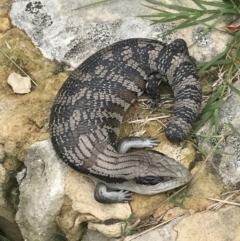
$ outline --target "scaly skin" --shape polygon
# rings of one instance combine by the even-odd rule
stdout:
[[[144,91],[148,92],[154,107],[161,100],[157,88],[161,80],[167,81],[173,90],[176,101],[174,112],[168,124],[166,131],[167,138],[173,142],[181,142],[189,132],[198,115],[201,101],[201,89],[199,79],[194,64],[184,41],[179,39],[168,45],[155,40],[143,39],[129,39],[118,42],[99,51],[82,63],[68,78],[59,91],[51,112],[50,121],[51,140],[56,151],[62,160],[78,171],[91,176],[104,183],[109,187],[131,191],[150,195],[172,189],[189,181],[191,176],[189,172],[174,160],[158,152],[142,150],[128,153],[118,153],[116,143],[124,113],[129,107]],[[161,75],[161,79],[150,78],[157,73]],[[123,197],[116,201],[126,201],[130,199]],[[152,145],[139,145],[144,148]],[[134,141],[130,144],[134,147]],[[99,201],[106,202],[100,198]]]

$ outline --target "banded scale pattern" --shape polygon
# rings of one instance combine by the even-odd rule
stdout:
[[[117,139],[124,112],[129,108],[129,106],[146,90],[155,105],[160,101],[160,96],[156,89],[162,80],[167,81],[173,90],[176,101],[174,112],[165,132],[169,140],[173,142],[180,142],[186,137],[198,115],[201,101],[201,89],[198,76],[195,67],[184,40],[178,39],[167,45],[159,41],[147,39],[129,39],[118,42],[99,51],[86,60],[70,75],[61,88],[58,93],[51,111],[50,122],[51,139],[54,147],[59,156],[74,169],[86,174],[90,174],[108,182],[121,183],[127,180],[144,179],[144,177],[174,176],[173,172],[177,169],[181,170],[178,164],[170,161],[168,157],[151,151],[139,151],[127,153],[117,153]],[[157,72],[162,78],[158,79],[148,77]]]

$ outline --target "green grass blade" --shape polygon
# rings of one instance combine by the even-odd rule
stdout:
[[[145,5],[147,4],[142,4],[142,6],[144,6],[153,10],[160,12],[166,12],[168,11],[163,10],[153,6]],[[144,15],[140,15],[139,17],[146,16]],[[169,13],[170,12],[168,12],[168,13]]]
[[[208,120],[212,117],[213,113],[213,111],[209,111],[205,113],[204,113],[200,120],[197,124],[193,131],[193,133],[196,133]]]
[[[223,92],[224,88],[223,86],[220,86],[216,92],[208,99],[207,103],[204,108],[203,107],[202,113],[204,113],[208,111],[210,106],[218,99],[219,99]]]
[[[208,9],[204,7],[201,3],[201,1],[195,0],[192,1],[197,5],[197,6],[203,10],[207,11],[206,10]]]
[[[228,81],[230,77],[234,75],[240,68],[240,62],[236,65],[235,66],[233,69],[233,64],[229,70],[228,75],[227,81]],[[231,68],[231,72],[230,70]]]
[[[231,9],[232,8],[232,4],[223,2],[211,1],[207,2],[209,1],[200,1],[202,5],[203,4],[206,5],[220,8],[224,9],[229,8]]]
[[[212,129],[212,128],[215,124],[214,112],[213,110],[213,114],[210,119],[209,128],[209,133]],[[214,134],[216,134],[215,132]]]
[[[10,240],[1,235],[0,234],[0,239],[3,241],[10,241]]]
[[[238,12],[239,14],[240,12],[240,3],[238,7],[235,3],[234,0],[231,0],[231,2],[234,6],[234,7]]]
[[[72,10],[78,10],[89,7],[97,5],[104,3],[106,3],[112,0],[104,0],[100,1],[93,3],[78,7]]]
[[[219,109],[218,108],[214,110],[214,122],[215,130],[215,134],[218,133],[219,121]]]
[[[208,108],[207,111],[215,111],[217,109],[221,108],[224,102],[224,101],[225,100],[221,99],[217,101]]]
[[[210,61],[205,63],[203,67],[202,65],[202,68],[197,72],[200,74],[201,74],[207,69],[211,66],[218,60],[224,56],[228,51],[230,47],[228,46],[225,50],[216,56]]]
[[[228,122],[227,125],[231,128],[234,133],[236,133],[240,138],[240,132],[235,128],[231,122]]]
[[[198,146],[196,145],[192,142],[191,144],[194,145],[194,146],[200,153],[206,157],[208,154],[208,152],[206,150],[202,149]]]
[[[235,93],[240,96],[240,90],[236,88],[236,87],[229,83],[227,83],[229,87],[231,90],[232,91]]]
[[[225,65],[233,63],[234,60],[232,59],[222,59],[215,61],[213,64],[213,66],[220,65]]]
[[[190,11],[190,13],[193,12],[198,12],[205,13],[201,10],[200,10],[192,8],[185,7],[177,5],[168,4],[161,2],[160,2],[153,0],[145,0],[148,2],[156,5],[163,6],[172,10],[180,11],[184,11],[189,13]]]

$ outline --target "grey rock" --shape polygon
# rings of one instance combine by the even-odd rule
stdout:
[[[240,131],[240,98],[237,94],[233,93],[226,101],[221,108],[219,115],[219,131],[218,129],[219,138],[207,138],[209,137],[199,139],[199,145],[201,149],[205,150],[209,153],[219,141],[220,137],[224,137],[218,147],[222,153],[216,153],[215,151],[209,160],[213,167],[216,172],[221,178],[226,187],[240,187],[240,136],[234,131],[230,128],[228,124],[231,123],[239,133]],[[202,136],[209,136],[213,135],[213,130],[209,132],[209,123],[198,132]],[[233,85],[240,90],[240,81],[238,81]]]
[[[34,144],[29,148],[24,164],[26,165],[27,171],[25,178],[22,181],[20,185],[20,202],[18,207],[18,211],[16,215],[16,220],[24,238],[28,240],[33,240],[38,239],[42,241],[46,241],[51,240],[51,238],[57,230],[55,219],[62,207],[64,195],[64,180],[67,169],[65,165],[56,155],[49,139],[45,141],[41,141]]]
[[[192,27],[178,31],[168,35],[160,36],[164,31],[172,29],[174,24],[160,23],[156,25],[150,25],[149,21],[136,16],[149,14],[153,12],[151,9],[145,7],[137,0],[127,1],[129,0],[113,1],[93,7],[75,10],[79,7],[91,2],[83,0],[78,1],[74,0],[67,1],[59,0],[48,1],[46,0],[35,1],[31,0],[16,0],[13,4],[10,13],[10,17],[13,24],[27,33],[34,43],[42,52],[46,57],[67,63],[72,67],[76,67],[85,59],[99,49],[105,46],[122,39],[138,37],[154,38],[165,42],[169,42],[177,38],[184,38],[190,46],[197,39],[197,44],[190,49],[190,53],[199,61],[205,61],[209,60],[224,50],[229,39],[229,35],[215,31],[210,34],[200,37],[203,30],[202,26],[196,27]],[[186,5],[186,0],[170,0],[170,4]],[[188,7],[196,7],[192,1],[188,1]]]
[[[203,34],[206,29],[206,28],[201,27],[203,26],[199,26],[195,28],[194,28],[192,32],[192,37],[193,41],[195,41],[196,42],[198,46],[203,47],[209,46],[212,42],[213,41],[211,37],[211,32],[209,32],[203,35]]]

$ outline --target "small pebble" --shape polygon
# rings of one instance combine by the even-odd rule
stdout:
[[[30,92],[31,88],[31,79],[28,77],[23,77],[19,74],[15,73],[13,73],[9,75],[7,82],[12,88],[15,93],[21,94],[25,94]]]

